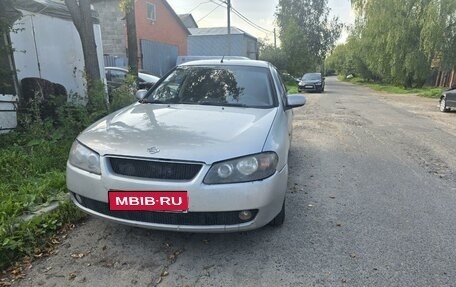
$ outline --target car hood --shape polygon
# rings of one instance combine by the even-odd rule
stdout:
[[[250,154],[261,152],[274,119],[278,108],[260,109],[229,107],[185,105],[161,105],[137,103],[105,117],[88,128],[77,137],[80,142],[102,155],[121,155],[126,156],[195,161],[209,163]]]

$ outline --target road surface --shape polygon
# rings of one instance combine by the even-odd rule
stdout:
[[[379,94],[366,88],[339,82],[334,78],[327,78],[327,92],[320,94],[306,94],[308,101],[306,106],[295,111],[293,146],[289,158],[290,171],[289,186],[286,203],[287,212],[285,224],[279,228],[266,227],[253,232],[228,234],[190,234],[154,231],[123,226],[92,218],[75,228],[58,248],[56,255],[35,262],[25,278],[13,286],[298,286],[456,286],[456,113],[439,113],[436,100],[411,96]]]

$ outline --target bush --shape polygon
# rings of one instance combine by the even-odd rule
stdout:
[[[136,94],[136,86],[135,77],[131,75],[127,75],[124,84],[117,88],[112,91],[110,107],[110,110],[113,111],[117,110],[133,103],[136,101],[135,92]]]
[[[0,135],[0,172],[2,179],[0,186],[0,269],[7,267],[14,261],[25,255],[31,256],[35,252],[46,246],[49,236],[61,227],[64,223],[79,220],[83,215],[68,200],[65,179],[65,169],[70,147],[77,135],[88,125],[97,119],[107,114],[106,104],[106,95],[103,84],[97,84],[91,91],[88,106],[70,104],[66,102],[54,102],[54,109],[52,117],[42,117],[42,106],[37,98],[31,98],[29,108],[21,110],[19,114],[20,124],[16,131]],[[38,216],[29,221],[24,221],[21,216],[25,214],[29,214],[44,206],[56,201],[60,203],[59,208],[51,213]],[[49,95],[50,102],[54,99]],[[84,102],[79,97],[79,103]]]

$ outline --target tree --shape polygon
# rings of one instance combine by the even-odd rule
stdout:
[[[329,19],[329,9],[327,6],[327,0],[279,0],[276,15],[277,23],[280,29],[280,38],[282,45],[282,49],[286,53],[288,62],[288,69],[290,73],[299,74],[309,71],[314,71],[321,67],[328,52],[334,47],[335,41],[339,38],[342,27],[337,18]]]
[[[259,59],[262,60],[267,61],[271,63],[280,70],[282,71],[287,70],[288,65],[286,53],[280,48],[278,47],[274,47],[273,45],[266,43],[260,41],[259,46]]]
[[[456,41],[456,1],[451,0],[351,0],[358,14],[353,35],[349,42],[359,52],[358,54],[366,65],[370,73],[383,81],[404,86],[408,88],[415,86],[419,87],[424,84],[431,70],[432,66],[437,64],[445,68],[453,67],[456,61],[456,51],[455,47]]]
[[[18,29],[13,29],[14,22],[21,17],[21,13],[14,8],[14,0],[2,0],[0,3],[0,94],[14,94],[19,93],[17,79],[14,66],[13,53],[14,49],[12,48],[9,33],[14,32]]]
[[[90,5],[90,0],[65,0],[65,3],[71,15],[74,24],[79,34],[83,50],[84,58],[85,70],[87,78],[89,91],[95,83],[101,80],[98,58],[93,25],[92,11]]]
[[[138,46],[136,29],[135,10],[135,0],[122,0],[120,5],[122,10],[124,11],[126,16],[127,36],[128,53],[129,73],[137,79],[138,73]]]

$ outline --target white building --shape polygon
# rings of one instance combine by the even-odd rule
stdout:
[[[16,0],[14,8],[23,14],[21,18],[14,23],[15,32],[11,32],[8,38],[14,50],[13,56],[19,87],[22,80],[26,78],[36,78],[46,80],[64,87],[68,94],[78,94],[85,97],[86,91],[86,83],[84,75],[84,58],[80,38],[65,4],[49,0]],[[3,102],[0,106],[0,129],[10,129],[15,127],[15,113],[4,111],[15,107],[10,101],[17,99],[16,95],[20,94],[18,90],[15,95],[7,95],[0,91],[4,95],[0,99],[9,102]],[[98,20],[94,18],[94,27],[101,78],[104,79],[103,53],[101,39],[101,30]]]

